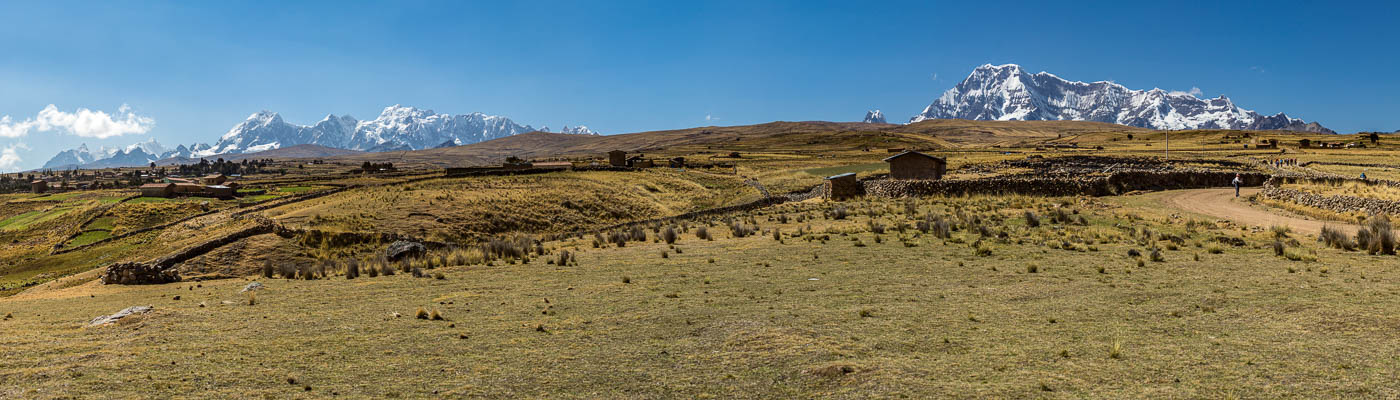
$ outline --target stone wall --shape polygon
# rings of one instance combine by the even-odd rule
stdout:
[[[1140,190],[1162,190],[1229,186],[1236,173],[1217,171],[1124,171],[1103,176],[1075,178],[1008,178],[998,177],[969,180],[867,180],[863,182],[865,195],[880,197],[909,197],[937,195],[1000,194],[1014,194],[1044,196],[1109,196]],[[1268,179],[1268,175],[1252,172],[1241,172],[1241,176],[1245,182],[1245,186],[1260,186]]]
[[[1309,207],[1317,208],[1340,213],[1350,213],[1354,212],[1367,213],[1375,213],[1393,215],[1400,215],[1400,202],[1354,196],[1324,195],[1298,190],[1275,187],[1265,187],[1261,193],[1264,198],[1280,201],[1284,201]]]

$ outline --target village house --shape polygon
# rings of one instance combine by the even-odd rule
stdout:
[[[669,167],[674,168],[685,168],[686,166],[684,157],[676,157],[669,160]]]
[[[624,151],[618,150],[608,151],[609,161],[611,166],[616,167],[621,167],[628,166],[627,157],[626,158],[627,153]]]
[[[234,189],[228,186],[222,185],[210,185],[205,187],[205,194],[209,196],[224,199],[233,198],[235,193]]]
[[[205,185],[220,185],[226,182],[227,178],[222,174],[212,174],[201,179]]]
[[[176,195],[198,195],[204,193],[204,188],[202,185],[191,183],[173,183],[173,193]]]
[[[48,190],[48,182],[41,180],[35,180],[31,182],[31,186],[32,192],[37,194],[44,193]]]
[[[142,197],[155,197],[168,198],[173,196],[175,184],[169,183],[150,183],[139,187]]]
[[[932,156],[914,151],[906,151],[884,159],[889,165],[891,178],[896,179],[919,180],[932,180],[941,179],[946,170],[946,159]]]

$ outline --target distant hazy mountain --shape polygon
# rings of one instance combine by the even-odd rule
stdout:
[[[872,111],[868,111],[863,121],[865,123],[878,123],[883,124],[887,122],[883,114],[880,110],[874,110]]]
[[[1010,120],[1073,120],[1094,121],[1157,129],[1222,129],[1287,130],[1326,133],[1336,133],[1315,122],[1308,123],[1281,113],[1266,116],[1239,107],[1224,96],[1211,99],[1201,99],[1192,94],[1159,89],[1133,90],[1115,83],[1103,81],[1088,83],[1065,80],[1047,72],[1031,74],[1014,64],[995,66],[988,64],[977,68],[962,82],[945,92],[921,113],[911,118],[910,123],[931,119]]]
[[[198,144],[167,150],[153,140],[121,149],[101,149],[94,153],[85,146],[61,152],[45,164],[45,168],[137,166],[168,158],[195,158],[254,153],[298,145],[314,145],[332,148],[372,152],[418,150],[476,143],[533,131],[529,125],[520,125],[505,117],[474,113],[457,115],[436,113],[430,110],[395,105],[386,108],[376,119],[361,122],[350,116],[329,115],[313,125],[299,125],[286,122],[278,113],[267,111],[256,112],[227,131],[214,145]],[[561,133],[598,135],[584,125],[571,128],[566,125]]]

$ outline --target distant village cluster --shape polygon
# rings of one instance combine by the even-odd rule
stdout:
[[[247,174],[278,172],[283,170],[269,170],[268,166],[273,164],[274,160],[243,160],[236,162],[226,161],[221,158],[214,161],[202,160],[198,163],[165,167],[157,167],[154,163],[144,168],[116,168],[105,170],[78,170],[46,171],[0,175],[0,191],[43,193],[85,190],[137,188],[144,192],[159,193],[154,185],[187,185],[182,187],[170,187],[171,194],[163,197],[178,195],[217,197],[232,197],[237,193],[236,189],[220,188],[231,177],[240,177]]]

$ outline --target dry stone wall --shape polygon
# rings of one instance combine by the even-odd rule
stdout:
[[[1109,196],[1140,190],[1162,190],[1229,186],[1235,176],[1235,172],[1213,171],[1124,171],[1102,176],[1071,178],[1005,178],[1001,177],[967,180],[895,180],[887,179],[862,181],[865,195],[879,197],[911,197],[935,195],[998,194],[1014,194],[1044,196]],[[1268,175],[1254,172],[1240,172],[1246,186],[1260,186],[1268,179]]]
[[[1375,213],[1393,215],[1400,215],[1400,202],[1353,196],[1325,195],[1292,189],[1287,189],[1276,187],[1265,187],[1261,193],[1263,197],[1272,200],[1289,202],[1305,206],[1327,210],[1340,213]]]

